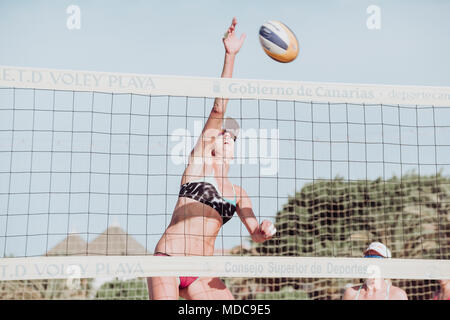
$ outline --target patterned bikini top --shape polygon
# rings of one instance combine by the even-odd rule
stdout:
[[[235,201],[224,198],[220,192],[214,177],[210,176],[205,176],[205,179],[201,181],[192,181],[182,185],[179,192],[179,197],[184,197],[193,199],[209,206],[216,210],[222,218],[222,224],[224,224],[230,220],[236,211],[236,193],[233,184],[234,200]]]

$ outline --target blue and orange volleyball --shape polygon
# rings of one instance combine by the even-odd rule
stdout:
[[[260,42],[266,54],[273,59],[279,62],[286,63],[293,61],[298,56],[299,50],[298,40],[293,32],[284,24],[278,21],[269,21],[260,26],[259,35]]]

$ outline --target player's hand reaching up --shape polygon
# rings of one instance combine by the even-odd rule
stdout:
[[[239,51],[246,37],[246,34],[244,33],[238,38],[236,35],[235,30],[237,22],[236,18],[234,17],[232,21],[231,25],[228,29],[223,38],[223,42],[225,47],[226,53],[231,54],[237,54]]]

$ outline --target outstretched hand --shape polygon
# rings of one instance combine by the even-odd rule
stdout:
[[[244,33],[238,38],[235,33],[235,29],[237,22],[236,18],[234,17],[230,26],[225,34],[223,38],[223,42],[225,47],[226,53],[231,54],[237,54],[239,51],[246,37],[246,34]]]

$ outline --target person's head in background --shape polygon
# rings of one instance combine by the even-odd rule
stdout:
[[[372,242],[366,249],[363,253],[364,254],[364,258],[375,258],[384,259],[391,258],[392,256],[391,252],[383,243],[379,242]],[[382,277],[380,272],[374,272],[374,273],[373,277],[365,279],[366,286],[370,287],[373,286],[378,286],[382,284],[382,280],[384,280]]]
[[[380,265],[380,264],[375,263],[379,261],[373,261],[374,263],[368,265],[367,272],[369,274],[368,278],[363,280],[363,284],[355,286],[349,287],[344,291],[343,300],[408,300],[406,292],[402,289],[393,285],[390,279],[384,279]],[[372,242],[363,252],[365,258],[377,260],[378,259],[388,259],[392,257],[391,251],[382,243],[378,242]]]
[[[364,252],[364,257],[367,258],[391,258],[392,256],[391,252],[385,245],[380,242],[372,242],[367,248]]]

